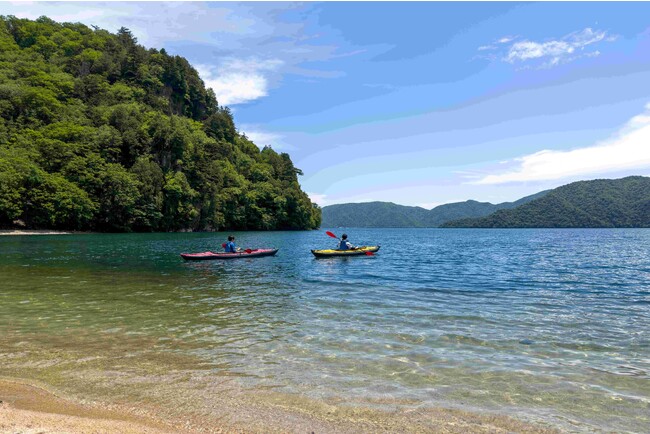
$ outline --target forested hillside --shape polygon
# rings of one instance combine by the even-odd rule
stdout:
[[[615,180],[606,179],[576,182],[552,190],[542,197],[513,209],[498,211],[484,218],[459,220],[446,223],[442,227],[518,228],[574,228],[619,227],[623,228],[636,227],[650,227],[650,177],[633,176]]]
[[[487,202],[480,202],[472,200],[461,202],[440,205],[432,209],[429,215],[428,223],[430,227],[439,227],[447,221],[463,218],[470,218],[487,216],[501,209],[510,209],[534,200],[547,194],[548,189],[535,194],[524,197],[513,202],[505,202],[494,204]]]
[[[327,228],[340,227],[425,227],[426,216],[429,211],[420,207],[412,207],[399,205],[388,202],[367,202],[365,203],[355,203],[331,205],[323,207],[322,212],[322,226]]]
[[[322,208],[322,227],[434,227],[438,227],[448,221],[463,218],[486,216],[500,209],[512,208],[544,195],[546,191],[525,197],[515,202],[507,202],[496,204],[471,200],[441,205],[429,210],[419,207],[403,206],[388,202],[376,202],[341,204],[326,206]]]
[[[195,70],[184,58],[139,45],[129,30],[122,28],[115,34],[80,24],[58,23],[44,17],[35,21],[0,16],[0,227],[11,227],[16,220],[30,228],[42,228],[111,231],[154,231],[252,229],[313,229],[320,225],[320,210],[300,188],[297,178],[301,173],[293,164],[289,155],[266,148],[261,150],[236,129],[229,108],[219,106],[212,90],[206,88]]]

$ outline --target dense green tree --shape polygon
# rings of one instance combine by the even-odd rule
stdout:
[[[13,153],[0,149],[0,225],[8,225],[15,219],[21,219],[30,226],[36,228],[81,229],[89,229],[96,210],[96,206],[87,193],[74,183],[69,181],[58,173],[51,174],[43,170],[31,159],[29,153],[19,150]]]
[[[71,229],[77,230],[88,229],[96,211],[96,206],[86,193],[75,184],[56,174],[50,174],[44,171],[36,170],[30,174],[25,191],[25,201],[26,205],[24,210],[25,220],[30,226],[40,228]]]
[[[237,134],[232,116],[230,111],[227,107],[219,109],[208,117],[204,122],[206,132],[209,136],[219,140],[223,140],[230,143],[233,143]]]
[[[22,216],[25,206],[24,198],[25,196],[26,181],[31,170],[35,169],[34,165],[30,162],[28,158],[21,158],[16,156],[8,155],[10,153],[0,151],[0,225],[6,225]]]
[[[34,21],[9,16],[0,18],[0,226],[10,226],[14,220],[21,220],[30,227],[116,231],[218,230],[233,229],[302,229],[319,227],[320,211],[300,188],[297,177],[303,173],[294,167],[289,156],[266,148],[262,151],[244,135],[238,132],[229,108],[219,106],[213,91],[206,88],[195,69],[182,57],[169,55],[165,50],[145,49],[127,28],[120,28],[116,34],[77,23],[58,23],[44,16]]]
[[[140,195],[135,205],[133,229],[138,230],[147,230],[151,231],[159,229],[163,215],[163,209],[165,181],[164,173],[158,164],[147,157],[140,157],[130,170],[138,182]]]
[[[194,205],[194,200],[199,194],[190,185],[182,172],[171,172],[166,175],[164,190],[164,225],[167,230],[177,230],[189,227],[193,220],[199,216],[199,212]]]
[[[129,172],[121,165],[112,163],[107,163],[101,174],[101,185],[99,199],[99,209],[97,219],[97,225],[99,229],[110,231],[128,231],[134,225],[136,214],[136,204],[140,197],[139,185],[134,175]]]

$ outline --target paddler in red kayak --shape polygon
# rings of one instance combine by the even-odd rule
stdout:
[[[239,248],[234,244],[235,237],[231,235],[228,236],[228,241],[224,244],[224,248],[226,253],[235,253],[241,251],[241,248]]]

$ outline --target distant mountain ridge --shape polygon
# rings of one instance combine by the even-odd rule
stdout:
[[[650,177],[631,176],[624,178],[611,180],[603,179],[576,182],[559,187],[536,199],[512,209],[503,209],[483,218],[467,218],[444,223],[441,227],[496,228],[629,228],[633,227],[646,228],[650,227]]]
[[[448,221],[465,218],[486,216],[498,210],[513,208],[543,196],[548,191],[544,191],[533,195],[525,197],[514,202],[507,202],[496,204],[471,200],[441,205],[429,210],[419,207],[398,205],[390,202],[375,202],[340,204],[322,207],[322,227],[399,227],[410,228],[437,227]]]

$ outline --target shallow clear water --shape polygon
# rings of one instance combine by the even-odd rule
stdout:
[[[228,261],[184,262],[177,253],[217,249],[225,234],[145,234],[0,237],[0,357],[4,361],[2,374],[88,387],[89,377],[122,401],[145,401],[152,398],[128,388],[122,376],[136,371],[144,384],[162,376],[179,387],[192,387],[194,376],[216,382],[225,375],[248,387],[334,401],[343,405],[442,406],[515,414],[576,430],[650,431],[650,230],[516,230],[346,229],[354,244],[381,244],[381,250],[373,257],[314,259],[309,249],[333,247],[337,243],[322,232],[236,232],[240,247],[280,247],[276,257]],[[169,372],[183,373],[172,379]]]

